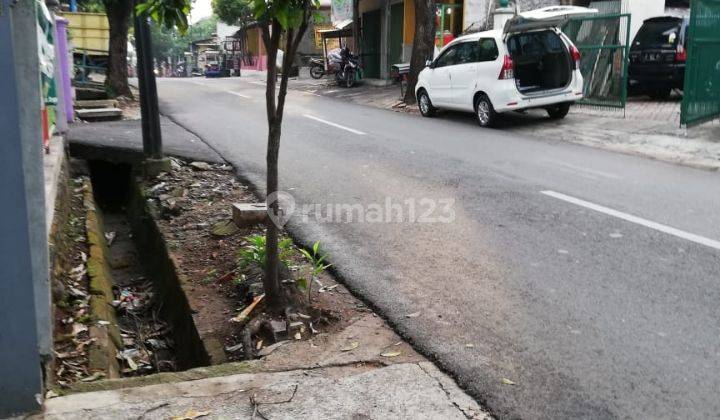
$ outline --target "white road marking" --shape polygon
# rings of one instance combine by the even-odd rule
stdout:
[[[323,123],[331,126],[351,132],[355,134],[361,135],[365,135],[366,133],[361,131],[340,125],[320,118],[307,114],[303,114],[304,117]]]
[[[247,99],[251,99],[251,97],[247,95],[242,94],[237,92],[229,91],[224,91],[227,93],[243,98]]]
[[[541,191],[542,194],[586,208],[611,216],[674,236],[702,245],[719,250],[720,250],[720,241],[715,240],[681,230],[665,225],[635,216],[603,206],[550,190]]]
[[[578,172],[610,179],[621,179],[623,178],[615,174],[596,170],[585,167],[580,166],[571,164],[563,161],[548,159],[544,160],[558,166],[562,169],[566,169]]]

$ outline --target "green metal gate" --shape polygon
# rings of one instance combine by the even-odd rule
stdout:
[[[402,62],[403,50],[403,33],[404,11],[404,3],[397,3],[390,6],[390,28],[387,63],[387,70],[389,73],[391,65]]]
[[[688,30],[688,46],[684,85],[683,99],[681,109],[681,124],[690,125],[698,124],[715,118],[720,115],[720,0],[692,0],[690,18]]]
[[[381,20],[381,14],[380,10],[363,13],[362,24],[362,59],[364,76],[368,78],[380,78],[380,54],[381,50],[380,46]]]
[[[623,13],[606,13],[587,16],[581,16],[573,18],[563,27],[563,31],[573,42],[581,53],[580,69],[584,80],[583,92],[584,96],[579,103],[589,105],[618,108],[624,108],[627,100],[627,82],[630,28],[630,15]]]

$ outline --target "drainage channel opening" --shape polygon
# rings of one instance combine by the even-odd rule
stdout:
[[[154,230],[146,224],[151,220],[141,210],[143,202],[134,183],[134,171],[131,165],[94,160],[88,162],[95,201],[102,213],[102,227],[107,246],[109,272],[112,284],[112,302],[122,343],[116,351],[121,376],[135,376],[160,372],[182,370],[207,364],[205,351],[199,340],[192,340],[193,333],[197,336],[188,305],[175,291],[180,289],[177,277],[164,268],[162,252],[156,249],[157,243],[148,232]]]

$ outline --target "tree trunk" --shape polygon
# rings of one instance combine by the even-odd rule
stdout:
[[[109,56],[107,73],[106,78],[106,85],[111,96],[125,96],[132,97],[128,82],[127,47],[128,32],[132,10],[132,2],[124,0],[107,0],[104,2],[109,24]]]
[[[303,22],[297,32],[291,29],[286,31],[286,41],[280,86],[276,97],[277,72],[276,61],[277,53],[281,40],[281,25],[276,21],[262,26],[262,35],[267,55],[268,66],[266,84],[266,109],[268,124],[268,143],[266,159],[267,170],[266,181],[266,189],[268,212],[278,216],[280,208],[277,199],[271,200],[278,191],[278,164],[282,122],[289,75],[299,43],[307,28],[308,16],[309,11],[306,11]],[[272,220],[268,220],[266,235],[266,260],[265,275],[263,281],[266,305],[270,311],[278,312],[283,311],[290,302],[292,294],[283,289],[278,274],[279,262],[278,247],[280,226],[276,226]]]
[[[418,76],[421,70],[424,69],[426,60],[433,59],[435,35],[435,23],[436,9],[434,0],[415,0],[415,31],[408,78],[408,84],[404,100],[405,104],[412,104],[416,102],[415,91]]]

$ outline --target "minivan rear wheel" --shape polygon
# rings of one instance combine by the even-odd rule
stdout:
[[[418,94],[418,104],[421,114],[425,117],[431,117],[435,115],[436,109],[432,104],[430,100],[429,96],[425,90],[421,90]]]
[[[475,103],[475,107],[476,117],[479,125],[483,127],[490,127],[494,126],[497,120],[498,115],[488,97],[484,93],[477,96]]]
[[[570,108],[570,104],[562,104],[546,108],[548,114],[551,119],[563,119],[568,113]]]

